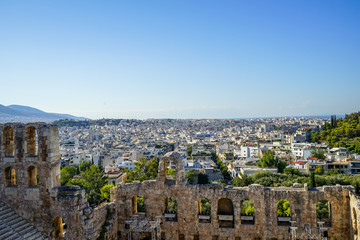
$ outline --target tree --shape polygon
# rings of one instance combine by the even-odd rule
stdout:
[[[278,201],[277,206],[277,216],[280,217],[289,217],[290,215],[290,203],[289,201],[285,199],[282,199]]]
[[[101,198],[106,199],[109,201],[110,201],[110,189],[115,187],[115,186],[111,184],[107,184],[105,185],[101,188],[100,189],[100,194]]]
[[[209,200],[205,198],[201,198],[200,201],[200,214],[203,215],[211,215],[211,204]]]
[[[316,187],[315,174],[316,173],[311,173],[310,186],[310,188],[315,188]]]
[[[286,167],[286,163],[282,161],[279,161],[277,165],[278,171],[279,173],[283,173]]]
[[[192,155],[192,152],[193,150],[191,145],[187,147],[187,155],[190,156]]]
[[[139,161],[135,163],[135,165],[134,170],[124,169],[123,171],[127,173],[127,177],[126,182],[129,183],[134,182],[132,181],[137,180],[141,182],[147,180],[156,179],[158,171],[159,161],[154,157],[149,160],[146,158],[140,158]]]
[[[313,158],[321,159],[325,159],[325,155],[324,151],[320,150],[316,150],[316,149],[312,151],[311,150],[311,154],[310,157]]]
[[[246,216],[253,216],[254,214],[254,205],[252,201],[253,200],[246,199],[241,202],[241,215]]]
[[[262,158],[260,158],[259,163],[260,167],[265,168],[272,168],[276,167],[279,161],[280,160],[276,157],[275,157],[273,152],[269,150],[267,150],[264,154]]]
[[[207,184],[209,183],[208,176],[208,175],[202,173],[198,173],[197,177],[198,179],[198,184]]]
[[[60,181],[62,186],[66,185],[77,173],[77,169],[74,167],[66,166],[62,168],[60,172]]]
[[[197,175],[193,170],[189,170],[186,174],[185,177],[187,180],[189,184],[191,184],[195,183]]]
[[[91,164],[92,166],[91,162],[83,161],[79,164],[78,169],[78,173],[84,172],[85,171],[90,168]]]
[[[325,219],[329,218],[329,210],[328,201],[324,200],[317,202],[316,205],[316,214],[318,219]]]
[[[318,165],[319,166],[316,166],[315,170],[315,174],[321,175],[324,174],[324,168],[322,166]]]

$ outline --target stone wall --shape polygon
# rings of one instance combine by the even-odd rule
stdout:
[[[177,161],[177,156],[170,154],[160,161],[159,175],[157,181],[146,181],[142,183],[122,184],[112,192],[112,199],[116,200],[116,210],[118,214],[118,229],[122,233],[121,240],[126,238],[125,230],[126,220],[130,220],[134,212],[134,205],[132,199],[136,196],[141,196],[144,200],[146,208],[146,217],[153,221],[157,215],[162,217],[161,229],[162,235],[165,239],[192,239],[196,238],[203,239],[240,239],[244,240],[257,239],[290,239],[289,226],[279,226],[277,215],[277,202],[281,199],[289,199],[291,206],[291,221],[294,221],[293,226],[298,227],[298,231],[304,231],[305,225],[317,230],[319,221],[316,216],[316,203],[323,199],[330,202],[330,226],[327,231],[329,239],[351,239],[349,211],[350,212],[349,194],[351,187],[345,186],[326,186],[313,189],[295,187],[291,188],[282,187],[272,188],[266,188],[260,185],[253,185],[242,188],[228,188],[218,185],[188,185],[181,179],[182,173],[177,175],[176,184],[166,179],[162,165],[166,159],[174,157],[173,161]],[[255,207],[254,211],[253,224],[245,224],[241,222],[241,202],[245,198],[253,201]],[[211,203],[211,214],[209,223],[199,222],[199,206],[198,202],[200,198],[207,198]],[[168,221],[165,217],[165,202],[166,197],[174,197],[178,203],[176,221]],[[231,199],[234,211],[232,216],[223,216],[218,213],[218,203],[220,199]]]
[[[116,213],[107,218],[107,208],[114,212],[114,203],[105,203],[94,209],[90,207],[86,199],[84,190],[77,186],[60,186],[60,166],[59,143],[59,132],[56,126],[49,125],[42,123],[31,123],[27,124],[13,123],[0,124],[0,179],[0,199],[5,202],[23,218],[30,222],[51,239],[96,239],[102,230],[102,226],[106,223],[107,235],[114,239],[116,234],[116,227],[113,227],[116,217]],[[62,225],[59,221],[63,221],[63,226],[58,226]],[[58,230],[63,227],[65,229]]]

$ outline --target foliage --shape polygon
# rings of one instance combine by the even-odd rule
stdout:
[[[230,175],[227,169],[227,168],[222,161],[216,154],[217,153],[212,153],[212,159],[216,158],[215,159],[215,162],[217,166],[218,170],[219,168],[222,174],[224,179],[229,180],[231,179]]]
[[[259,167],[266,168],[276,168],[279,161],[280,160],[276,157],[275,157],[273,152],[269,150],[267,150],[264,154],[262,158],[259,159],[259,164],[258,162]]]
[[[290,203],[289,201],[285,199],[282,199],[278,201],[277,206],[277,216],[280,217],[289,217],[290,215]]]
[[[329,206],[328,201],[324,200],[317,202],[316,205],[316,214],[318,219],[325,219],[329,218]]]
[[[90,205],[93,206],[99,204],[101,200],[101,191],[100,189],[107,183],[107,179],[103,176],[103,172],[99,166],[95,165],[89,165],[91,166],[87,168],[80,168],[84,171],[80,171],[81,177],[77,179],[72,179],[67,182],[67,185],[77,185],[84,189],[86,197]]]
[[[109,202],[110,200],[110,189],[115,187],[115,186],[111,184],[107,184],[105,185],[101,188],[100,189],[100,195],[103,200],[104,198],[108,200]]]
[[[176,171],[170,168],[169,167],[166,171],[166,173],[167,175],[173,177],[171,178],[176,179]]]
[[[185,178],[186,178],[188,183],[190,184],[194,184],[196,180],[197,175],[194,170],[190,170],[186,173]]]
[[[77,169],[74,167],[66,166],[62,168],[60,172],[60,177],[61,185],[66,185],[77,173]]]
[[[360,154],[360,112],[356,112],[349,115],[347,114],[344,119],[337,119],[335,123],[332,124],[326,123],[324,128],[319,134],[319,139],[326,142],[330,145],[336,147],[346,147],[348,151],[354,152]]]
[[[240,179],[240,177],[236,177],[232,179],[231,183],[233,186],[240,187],[248,186],[248,185],[252,184],[252,178],[247,176],[248,175],[244,175],[240,173],[241,177]]]
[[[141,197],[137,197],[137,212],[145,212],[145,206],[144,199]]]
[[[312,151],[311,150],[311,154],[310,157],[313,158],[321,159],[325,159],[325,155],[324,151],[320,150],[316,150],[316,149]]]
[[[78,165],[78,173],[84,172],[85,171],[90,168],[91,165],[93,165],[91,162],[83,161]]]
[[[197,177],[198,179],[198,184],[207,184],[209,183],[208,176],[208,175],[202,173],[198,173]]]
[[[251,200],[246,199],[242,201],[241,206],[241,215],[246,216],[253,216],[254,214],[254,205],[252,200]]]
[[[315,170],[315,174],[321,175],[324,174],[324,168],[322,166],[318,165],[319,166],[316,166]]]
[[[131,183],[135,180],[137,180],[141,182],[147,180],[156,179],[158,171],[159,163],[158,159],[152,157],[149,161],[147,158],[140,158],[138,162],[135,163],[135,165],[134,170],[124,169],[123,171],[127,173],[127,178],[124,182]]]
[[[203,215],[211,215],[211,204],[209,200],[205,198],[201,198],[200,201],[200,214]]]
[[[167,199],[166,212],[169,213],[177,213],[177,201],[174,199],[176,198],[170,197],[168,198]]]
[[[278,170],[279,173],[283,173],[286,168],[286,163],[282,161],[278,161],[278,162],[277,166]]]
[[[190,156],[192,155],[192,152],[193,150],[191,145],[187,147],[187,155]]]
[[[311,173],[311,174],[310,188],[315,188],[316,186],[315,173]]]

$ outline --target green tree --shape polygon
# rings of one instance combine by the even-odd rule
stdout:
[[[67,184],[77,173],[77,169],[74,167],[66,166],[62,168],[60,172],[60,181],[63,186]]]
[[[209,183],[208,176],[208,175],[202,173],[198,173],[197,177],[198,179],[198,184],[207,184]]]
[[[169,167],[166,171],[166,173],[167,175],[173,177],[171,178],[176,179],[176,171],[170,168]]]
[[[329,218],[329,208],[328,201],[324,200],[317,202],[316,205],[316,214],[318,219],[325,219]]]
[[[137,211],[140,212],[145,212],[145,206],[144,199],[141,197],[137,197]]]
[[[310,188],[315,188],[316,187],[315,174],[316,173],[311,173],[310,184]]]
[[[189,170],[186,174],[185,177],[187,180],[189,184],[194,184],[196,180],[197,175],[193,170]]]
[[[187,155],[190,156],[192,155],[192,152],[193,150],[191,145],[187,147]]]
[[[211,215],[211,204],[209,200],[205,198],[201,198],[200,201],[200,214],[203,215]]]
[[[92,164],[90,163],[92,162],[82,161],[78,166],[78,173],[79,173],[83,172],[90,168]]]
[[[290,215],[290,203],[289,201],[285,199],[282,199],[278,201],[277,206],[277,216],[280,217],[289,217]]]
[[[253,216],[254,214],[254,205],[252,200],[251,200],[246,199],[241,202],[241,215],[246,216]]]
[[[325,159],[325,155],[324,151],[320,150],[316,150],[316,149],[312,151],[311,150],[311,154],[310,157],[313,158],[321,159]]]
[[[259,166],[263,168],[276,168],[279,161],[280,160],[276,157],[275,157],[273,152],[269,150],[267,150],[264,154],[262,158],[260,158],[259,162]]]
[[[110,200],[110,189],[115,187],[115,186],[111,184],[107,184],[105,185],[101,188],[100,189],[100,195],[103,200],[104,198],[108,200],[109,202]]]
[[[322,166],[318,165],[319,166],[316,166],[315,170],[315,174],[321,175],[324,174],[324,168]]]

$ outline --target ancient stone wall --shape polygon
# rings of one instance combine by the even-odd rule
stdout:
[[[359,240],[360,238],[360,231],[359,233],[360,227],[360,218],[359,220],[360,214],[360,200],[358,196],[352,191],[350,193],[350,213],[349,213],[351,221],[351,233],[352,239],[357,240]]]
[[[126,220],[131,220],[134,213],[135,204],[133,202],[134,196],[141,196],[144,200],[146,208],[146,217],[154,221],[156,216],[161,216],[161,230],[163,239],[240,239],[244,240],[257,239],[289,239],[290,235],[289,225],[279,224],[277,213],[277,202],[281,199],[286,199],[290,201],[291,211],[290,218],[293,227],[298,227],[298,232],[304,231],[307,226],[314,231],[319,229],[319,221],[316,216],[316,203],[322,200],[327,200],[330,205],[330,221],[327,233],[329,239],[351,239],[349,214],[350,210],[349,194],[351,187],[343,186],[326,186],[314,189],[294,187],[290,188],[281,187],[273,188],[266,188],[260,185],[253,185],[242,188],[227,188],[217,185],[189,185],[184,183],[183,179],[177,177],[185,176],[181,173],[177,175],[176,184],[166,179],[162,165],[167,158],[173,158],[172,161],[183,161],[172,153],[160,161],[159,175],[157,181],[146,181],[142,183],[125,184],[119,185],[112,193],[112,199],[116,199],[116,210],[118,214],[118,229],[122,234],[121,239],[126,239]],[[251,199],[254,204],[254,215],[251,221],[242,221],[241,212],[241,201],[245,199]],[[199,206],[198,202],[200,198],[207,198],[211,204],[211,215],[209,221],[205,222],[199,219]],[[166,197],[174,197],[177,202],[177,211],[176,218],[166,218]],[[218,204],[221,199],[230,200],[233,206],[233,214],[227,215],[220,210]]]
[[[0,124],[0,199],[8,204],[22,217],[33,224],[51,239],[96,239],[102,230],[102,226],[106,223],[107,231],[109,236],[117,235],[111,231],[117,227],[113,227],[115,220],[116,214],[112,214],[107,220],[107,208],[114,212],[114,203],[106,203],[94,209],[90,207],[86,199],[84,190],[77,186],[60,186],[59,132],[56,126],[49,125],[42,123],[31,123],[27,124],[13,123]]]

